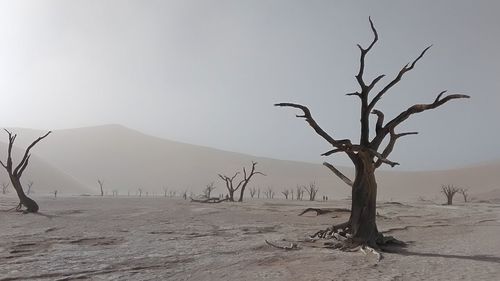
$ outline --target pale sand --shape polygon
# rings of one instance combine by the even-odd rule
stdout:
[[[38,215],[9,212],[0,212],[0,280],[264,280],[500,280],[500,205],[475,203],[448,207],[431,203],[409,203],[404,205],[380,203],[378,222],[380,230],[409,227],[403,230],[394,230],[389,233],[405,241],[415,241],[400,253],[385,253],[379,263],[371,256],[364,256],[361,252],[348,253],[322,248],[320,240],[314,243],[301,242],[306,235],[346,219],[347,213],[296,216],[306,207],[349,207],[349,201],[320,202],[273,200],[252,200],[242,203],[203,204],[168,198],[129,198],[68,197],[59,199],[39,198],[42,213]],[[279,242],[283,239],[298,242],[300,250],[286,251],[265,245],[265,239]],[[17,204],[14,197],[0,197],[0,209],[7,209]]]

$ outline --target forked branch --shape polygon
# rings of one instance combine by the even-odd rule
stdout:
[[[341,172],[332,165],[331,164],[327,162],[323,162],[323,165],[328,168],[338,177],[345,183],[349,186],[353,187],[353,181],[351,180]]]

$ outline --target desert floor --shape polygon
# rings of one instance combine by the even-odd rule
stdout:
[[[297,216],[306,207],[334,208],[349,208],[349,201],[320,202],[276,200],[249,200],[243,203],[227,203],[213,204],[193,203],[179,199],[122,197],[118,198],[82,197],[55,198],[38,198],[41,214],[24,214],[16,212],[0,212],[0,280],[243,280],[500,280],[500,205],[481,203],[459,204],[450,207],[428,202],[396,204],[382,201],[378,208],[378,225],[381,230],[411,244],[395,253],[384,253],[381,261],[377,263],[375,256],[356,252],[342,252],[321,247],[324,241],[306,242],[306,236],[335,223],[343,222],[349,216],[346,212],[331,213],[318,216],[312,213]],[[287,241],[297,242],[300,249],[287,251],[271,247],[265,243],[266,239],[285,246]],[[15,206],[17,201],[14,197],[0,197],[0,209],[5,210]]]

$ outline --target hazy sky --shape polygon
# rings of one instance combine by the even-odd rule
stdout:
[[[413,117],[402,129],[419,131],[420,135],[401,139],[390,158],[403,164],[396,169],[430,169],[456,167],[499,158],[500,102],[499,1],[257,1],[183,1],[8,1],[0,1],[0,126],[57,129],[116,123],[151,134],[175,140],[261,156],[319,163],[324,160],[319,155],[330,148],[304,121],[296,118],[294,110],[272,107],[275,102],[298,102],[309,106],[318,122],[336,138],[359,138],[359,101],[344,94],[358,89],[354,76],[358,70],[359,52],[355,44],[367,45],[372,39],[367,17],[371,14],[381,39],[367,58],[367,80],[381,73],[387,74],[386,82],[430,44],[435,44],[413,71],[381,101],[379,106],[389,118],[415,103],[430,103],[441,90],[470,94],[472,99],[452,102],[438,109]],[[331,161],[338,164],[350,164],[345,158],[335,156]]]

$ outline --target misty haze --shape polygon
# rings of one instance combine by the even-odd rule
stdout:
[[[489,1],[302,1],[210,1],[192,0],[96,1],[28,0],[24,1],[0,1],[0,165],[0,281],[15,280],[496,280],[500,278],[500,151],[498,147],[500,113],[498,35],[500,4]]]

